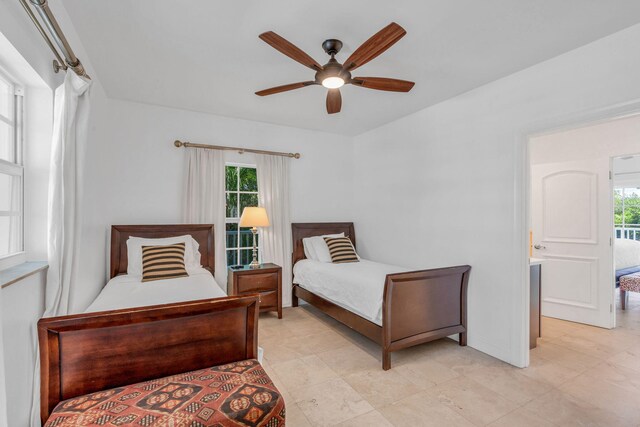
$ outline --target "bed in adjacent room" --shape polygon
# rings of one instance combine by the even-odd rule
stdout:
[[[471,267],[467,265],[416,271],[361,259],[355,251],[356,245],[355,232],[353,223],[292,223],[293,251],[293,305],[298,306],[298,299],[302,299],[339,321],[381,345],[383,370],[391,368],[391,352],[459,333],[459,345],[466,346],[467,332],[466,301],[468,280]]]

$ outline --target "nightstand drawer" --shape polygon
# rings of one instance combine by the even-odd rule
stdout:
[[[261,309],[266,308],[271,308],[276,307],[278,306],[277,295],[277,291],[272,291],[270,292],[261,292],[260,295],[260,307]]]
[[[244,275],[237,276],[237,293],[268,291],[276,291],[278,284],[278,275],[277,271],[272,273],[267,273]]]

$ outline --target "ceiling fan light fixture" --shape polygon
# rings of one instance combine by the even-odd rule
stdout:
[[[333,76],[335,77],[328,77],[322,80],[322,86],[329,89],[336,89],[342,87],[345,83],[345,82],[341,77],[337,77]]]

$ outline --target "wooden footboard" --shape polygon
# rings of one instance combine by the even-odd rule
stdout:
[[[466,345],[467,324],[466,307],[468,279],[471,267],[466,265],[453,267],[392,274],[387,276],[384,290],[382,339],[383,353],[383,370],[389,370],[391,365],[390,358],[391,352],[458,333],[460,345]]]
[[[258,296],[221,298],[179,303],[41,319],[38,324],[41,366],[41,417],[43,424],[55,406],[62,400],[98,391],[180,373],[257,357]]]

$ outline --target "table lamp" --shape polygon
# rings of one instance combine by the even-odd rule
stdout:
[[[256,235],[257,231],[257,227],[266,227],[270,226],[269,220],[267,214],[266,209],[261,207],[246,207],[243,211],[239,223],[239,227],[250,227],[253,234],[253,259],[249,266],[252,268],[258,268],[260,264],[257,259]]]

